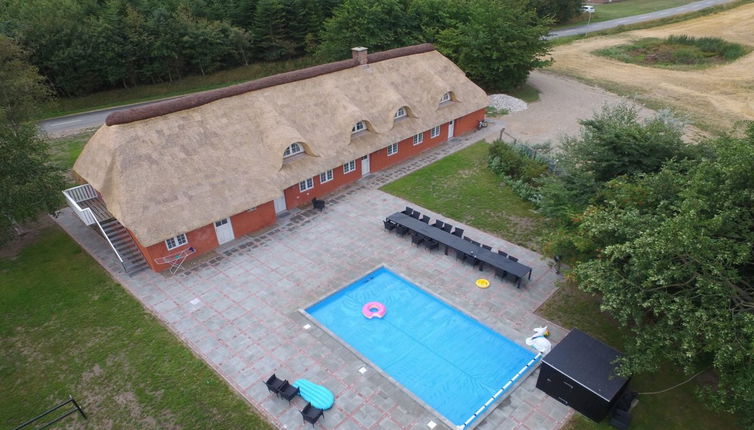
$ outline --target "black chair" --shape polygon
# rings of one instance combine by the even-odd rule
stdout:
[[[508,255],[508,254],[501,250],[498,250],[497,253],[505,257],[509,256]]]
[[[384,228],[389,231],[391,231],[395,229],[397,225],[393,222],[389,220],[385,220],[383,221],[384,225]]]
[[[430,252],[434,249],[438,249],[439,247],[439,242],[435,240],[430,238],[426,238],[423,243],[423,244]]]
[[[477,266],[476,265],[481,263],[479,259],[478,259],[472,255],[468,254],[466,254],[465,262],[466,262],[473,266]]]
[[[514,257],[510,255],[508,255],[507,258],[512,261],[514,262],[518,262],[518,258]]]
[[[463,237],[463,241],[464,240],[471,243],[472,242],[471,238],[467,237]]]
[[[414,232],[412,235],[412,244],[416,244],[418,246],[427,239],[426,238],[424,235]]]
[[[611,418],[610,419],[609,424],[614,427],[621,430],[627,430],[631,422],[632,418],[631,414],[629,412],[618,409],[615,409]]]
[[[423,215],[420,220],[422,222],[429,225],[430,217],[426,215]]]
[[[451,231],[453,228],[453,226],[451,224],[447,223],[446,222],[442,228],[442,230],[448,233],[451,233]]]
[[[406,207],[402,212],[403,214],[411,216],[411,214],[415,211],[413,210],[414,209],[407,206]]]
[[[477,246],[481,246],[481,243],[473,240],[470,240],[471,243]]]
[[[276,374],[273,374],[265,383],[269,391],[279,395],[281,389],[287,381],[277,378]]]
[[[460,238],[464,237],[463,236],[464,230],[460,228],[456,227],[454,231],[451,234]]]
[[[500,269],[495,269],[495,275],[500,278],[504,280],[508,274],[507,271]]]
[[[293,386],[286,380],[281,388],[279,392],[279,396],[286,400],[290,403],[295,396],[299,394],[299,388]]]
[[[406,227],[401,225],[397,225],[396,230],[396,234],[400,235],[402,237],[406,235],[409,231],[408,227]]]
[[[437,220],[431,225],[434,227],[441,229],[443,228],[444,224],[442,221],[438,220]]]
[[[491,246],[486,245],[482,245],[482,249],[483,248],[490,251],[492,250]]]
[[[324,200],[320,200],[316,198],[313,198],[312,201],[313,208],[318,210],[321,211],[325,208],[325,202]]]
[[[466,257],[466,255],[465,253],[461,251],[456,249],[455,251],[456,253],[456,259],[459,260],[464,261]]]
[[[307,423],[315,424],[320,417],[324,417],[324,410],[316,408],[311,405],[311,403],[307,403],[303,410],[300,411],[304,422],[309,422]]]
[[[420,213],[419,211],[413,210],[410,216],[416,219],[419,219],[421,214]]]

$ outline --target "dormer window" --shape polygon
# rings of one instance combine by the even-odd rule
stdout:
[[[394,117],[395,119],[399,119],[407,116],[407,112],[405,107],[401,107],[395,112]]]
[[[364,121],[358,121],[352,128],[352,134],[354,134],[363,131],[367,129],[366,124]]]
[[[285,149],[284,154],[283,153],[284,158],[287,158],[297,154],[302,153],[304,152],[303,145],[299,143],[294,142],[289,146]]]
[[[446,92],[446,94],[445,92],[441,98],[440,103],[440,104],[448,102],[452,100],[452,96],[451,92]]]

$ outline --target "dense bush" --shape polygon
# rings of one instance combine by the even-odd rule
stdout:
[[[615,46],[594,51],[595,54],[609,57],[617,60],[634,64],[665,66],[700,66],[716,64],[732,61],[750,52],[749,48],[739,44],[728,42],[722,39],[709,37],[696,38],[685,35],[672,35],[665,39],[653,38],[639,39],[631,44]]]
[[[489,168],[498,175],[504,175],[531,185],[535,184],[536,180],[543,176],[548,170],[548,164],[539,157],[536,156],[528,147],[516,144],[512,145],[499,140],[494,142],[490,147],[488,162]]]

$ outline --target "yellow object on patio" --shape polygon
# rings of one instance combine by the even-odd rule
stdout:
[[[481,279],[476,280],[476,286],[480,288],[485,289],[489,287],[490,283],[487,279],[483,279],[479,278]]]

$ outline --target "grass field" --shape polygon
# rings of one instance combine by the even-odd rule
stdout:
[[[641,38],[665,38],[671,35],[687,35],[695,37],[716,37],[746,46],[754,46],[754,3],[746,4],[717,13],[672,24],[606,36],[585,39],[558,46],[552,52],[555,62],[548,70],[570,76],[611,89],[620,89],[621,94],[635,97],[639,101],[650,105],[670,107],[689,117],[697,126],[714,132],[724,130],[741,120],[754,120],[754,92],[749,90],[754,87],[754,54],[750,53],[730,63],[701,70],[673,70],[630,64],[592,54],[593,51],[632,43]]]
[[[67,170],[70,170],[83,149],[84,146],[89,139],[93,135],[93,131],[61,138],[51,139],[49,147],[52,161]]]
[[[593,23],[615,19],[652,12],[684,5],[697,0],[626,0],[605,4],[594,4],[595,12],[592,16],[591,21]],[[564,29],[587,24],[588,18],[588,14],[584,14],[564,25],[556,27],[556,29]],[[590,4],[587,0],[586,4]]]
[[[67,115],[82,112],[176,96],[199,91],[209,90],[292,70],[308,67],[317,64],[312,58],[304,57],[299,59],[285,61],[253,64],[202,76],[201,75],[191,76],[172,82],[103,91],[85,96],[68,98],[58,98],[41,108],[37,119],[43,119]]]
[[[63,423],[77,428],[154,429],[272,429],[226,383],[150,314],[59,228],[49,227],[15,259],[0,259],[0,381],[0,428],[12,428],[72,395],[81,403],[89,418],[86,425],[81,417],[69,417]]]
[[[543,228],[544,218],[534,211],[531,204],[519,198],[509,187],[504,184],[486,167],[489,144],[480,142],[399,179],[382,187],[383,191],[411,201],[426,208],[513,242],[534,249],[540,249],[539,234]]]

